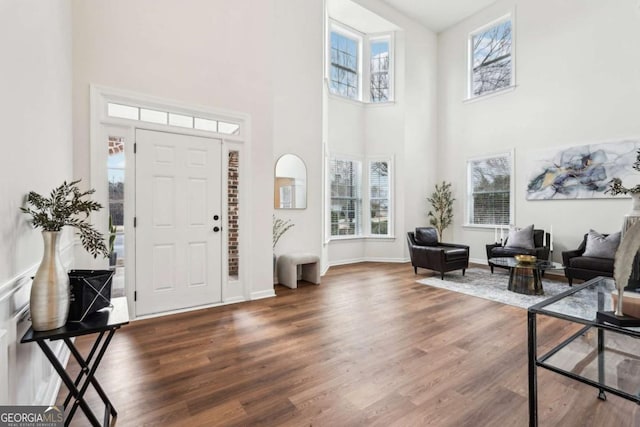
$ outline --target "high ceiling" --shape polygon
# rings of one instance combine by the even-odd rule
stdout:
[[[435,32],[439,32],[453,25],[476,12],[495,2],[497,0],[382,0],[399,11],[421,23]]]

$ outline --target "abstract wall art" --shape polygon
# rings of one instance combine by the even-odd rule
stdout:
[[[611,198],[606,192],[610,180],[615,177],[621,178],[624,183],[637,183],[640,178],[640,174],[632,169],[640,144],[640,139],[631,139],[614,142],[601,143],[563,148],[555,148],[532,152],[528,154],[529,166],[527,178],[527,200]]]

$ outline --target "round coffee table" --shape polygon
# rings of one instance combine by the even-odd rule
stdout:
[[[509,268],[510,272],[508,290],[517,293],[529,295],[543,295],[544,293],[541,278],[543,271],[554,269],[563,269],[563,265],[556,262],[544,260],[540,260],[530,263],[518,262],[514,257],[497,257],[489,259],[489,262],[495,265]]]

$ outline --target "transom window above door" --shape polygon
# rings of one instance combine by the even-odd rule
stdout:
[[[178,113],[134,106],[124,104],[108,102],[107,105],[107,116],[112,117],[178,127],[213,132],[220,134],[231,135],[239,135],[241,130],[240,124],[221,120],[217,120]]]

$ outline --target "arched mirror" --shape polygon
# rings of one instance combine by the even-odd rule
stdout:
[[[283,154],[276,163],[275,172],[274,209],[305,209],[307,204],[306,189],[306,182],[307,178],[306,167],[301,158],[293,154]]]

